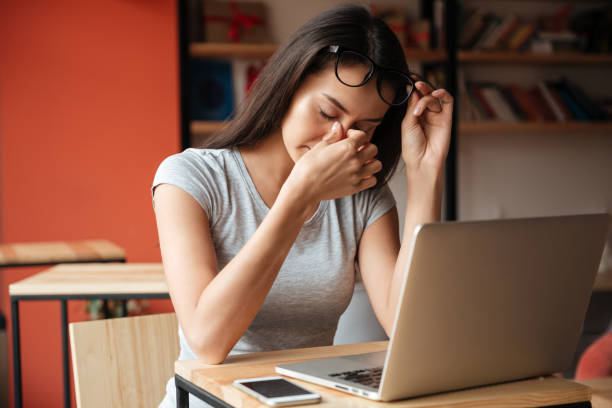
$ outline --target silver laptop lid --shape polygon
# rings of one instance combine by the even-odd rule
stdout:
[[[388,351],[380,391],[383,401],[528,377],[561,371],[571,364],[590,297],[608,229],[610,217],[606,214],[505,220],[428,224],[416,229],[410,262]]]

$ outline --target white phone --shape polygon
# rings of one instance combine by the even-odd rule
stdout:
[[[241,379],[236,380],[232,383],[235,387],[256,398],[267,405],[276,407],[280,406],[299,405],[317,403],[321,400],[320,395],[307,390],[280,376],[265,377]]]

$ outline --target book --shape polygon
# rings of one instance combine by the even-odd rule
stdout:
[[[576,102],[567,91],[563,86],[557,86],[557,89],[561,98],[566,106],[570,109],[574,118],[580,121],[589,121],[589,117]]]
[[[234,101],[231,63],[227,61],[198,59],[191,60],[191,104],[192,118],[198,120],[222,121],[231,116],[234,108]]]
[[[555,116],[557,121],[564,122],[568,120],[568,119],[565,113],[562,109],[558,104],[556,100],[551,93],[544,81],[539,81],[537,85],[540,92],[542,96]]]
[[[460,103],[460,112],[464,114],[463,119],[468,120],[481,121],[490,119],[488,115],[476,97],[468,88],[467,82],[463,70],[458,70],[458,83],[460,96],[467,109],[461,111],[462,107]]]
[[[475,95],[471,92],[466,90],[467,99],[470,101],[469,106],[468,115],[471,115],[471,119],[478,121],[482,121],[491,119],[488,114],[484,109]]]
[[[567,52],[575,52],[584,47],[584,39],[576,34],[568,30],[556,32],[543,31],[539,31],[535,37],[540,44],[546,45],[550,52],[558,52],[562,51]]]
[[[527,91],[527,95],[531,98],[534,108],[538,110],[545,121],[555,121],[556,117],[545,100],[537,86],[530,86]]]
[[[487,119],[497,119],[496,113],[489,104],[485,97],[483,95],[478,85],[471,83],[473,84],[468,84],[468,91],[473,94],[475,99],[480,107],[481,107],[485,114]]]
[[[500,48],[509,34],[513,32],[519,25],[519,21],[518,17],[514,14],[510,14],[503,19],[501,23],[497,28],[484,42],[482,46],[483,49],[490,50]]]
[[[524,24],[517,28],[509,39],[507,45],[508,50],[516,51],[520,50],[525,47],[533,36],[536,31],[535,25],[531,24]]]
[[[512,109],[513,112],[517,119],[523,121],[527,120],[527,116],[512,94],[505,85],[498,87],[500,92]]]
[[[500,18],[494,15],[490,15],[485,22],[485,26],[474,43],[471,47],[473,49],[482,49],[484,44],[487,40],[498,28],[502,23]]]
[[[486,115],[477,105],[472,99],[474,97],[468,91],[463,70],[459,70],[457,74],[458,78],[457,77],[459,100],[459,118],[463,121],[481,121],[485,119]]]
[[[590,119],[597,120],[602,120],[606,119],[606,114],[578,85],[571,81],[565,78],[561,78],[561,82],[570,95],[582,109]]]
[[[497,118],[502,121],[510,122],[517,121],[517,119],[508,103],[507,103],[495,84],[488,84],[482,86],[481,91],[483,96],[487,101],[494,111]]]
[[[265,65],[266,60],[252,59],[236,58],[231,60],[232,68],[233,87],[235,104],[237,106],[244,102],[252,84]]]
[[[460,48],[469,48],[475,40],[482,29],[485,23],[484,19],[485,13],[482,8],[478,8],[469,12],[469,16],[461,28],[461,34],[459,40],[459,44]]]
[[[543,121],[544,118],[535,106],[533,102],[530,97],[525,90],[517,85],[511,84],[506,86],[507,88],[519,105],[527,118],[528,121]]]
[[[564,115],[567,119],[567,120],[571,120],[576,119],[567,105],[566,105],[561,97],[555,84],[553,81],[546,81],[546,86],[550,94],[556,102],[558,107],[563,111]]]

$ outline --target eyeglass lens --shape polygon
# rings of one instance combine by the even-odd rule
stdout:
[[[338,57],[336,68],[336,74],[339,80],[346,85],[355,87],[364,85],[370,78],[374,69],[373,63],[369,59],[358,53],[350,51],[343,50]],[[378,91],[383,101],[391,105],[396,105],[404,103],[410,95],[412,88],[414,84],[407,74],[397,71],[382,69],[378,71],[377,85]]]
[[[370,78],[373,67],[372,63],[370,60],[359,54],[351,51],[342,51],[338,57],[337,68],[337,74],[341,82],[350,86],[360,86],[366,83]]]

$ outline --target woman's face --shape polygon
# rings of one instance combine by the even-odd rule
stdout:
[[[342,84],[336,77],[332,66],[307,77],[293,97],[291,104],[281,124],[281,131],[283,140],[288,153],[294,162],[320,141],[331,129],[334,122],[338,121],[342,126],[345,138],[347,129],[356,129],[364,131],[371,138],[377,125],[379,125],[389,106],[379,96],[376,85],[376,77],[372,77],[366,84],[360,87],[350,87]],[[362,71],[355,67],[356,75]]]

